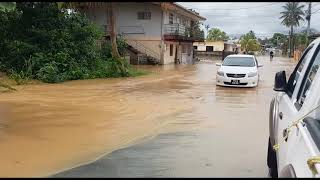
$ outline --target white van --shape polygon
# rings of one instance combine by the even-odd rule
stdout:
[[[271,177],[320,177],[320,102],[320,71],[318,70],[320,65],[320,38],[318,38],[307,47],[297,65],[287,81],[285,71],[276,72],[274,90],[279,92],[272,100],[270,105],[269,124],[269,139],[267,163]]]

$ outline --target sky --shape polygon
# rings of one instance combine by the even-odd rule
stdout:
[[[284,2],[214,2],[179,2],[177,3],[189,9],[191,8],[207,19],[204,23],[205,25],[209,24],[210,28],[216,27],[223,30],[230,36],[237,36],[248,32],[252,30],[256,33],[257,37],[263,38],[266,37],[271,37],[273,33],[278,32],[288,34],[289,29],[281,24],[280,13],[283,9]],[[320,31],[320,2],[312,2],[311,19],[310,27]],[[307,27],[307,22],[306,20],[300,24],[300,27],[296,30],[300,30]],[[307,10],[308,6],[308,2],[299,3],[305,5],[304,10]]]

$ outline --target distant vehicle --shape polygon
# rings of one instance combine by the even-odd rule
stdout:
[[[232,54],[234,55],[229,55],[224,59],[222,64],[220,63],[216,63],[216,65],[221,67],[217,70],[216,81],[216,85],[224,86],[243,87],[255,87],[258,85],[259,79],[258,67],[262,67],[262,65],[258,65],[257,58],[253,55],[249,55],[235,54],[237,55]]]
[[[298,63],[287,81],[285,70],[276,73],[275,79],[274,90],[278,92],[272,100],[270,105],[269,120],[269,136],[267,160],[267,164],[269,168],[269,172],[272,177],[320,177],[320,94],[320,73],[319,69],[320,63],[320,38],[317,38],[307,47]]]

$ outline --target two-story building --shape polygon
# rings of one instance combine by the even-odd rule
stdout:
[[[161,64],[167,64],[180,62],[183,63],[188,63],[193,61],[193,42],[198,41],[204,41],[204,36],[203,31],[195,30],[198,23],[206,19],[194,11],[187,9],[176,3],[168,2],[123,2],[121,3],[114,3],[113,12],[115,17],[117,33],[125,38],[129,46],[130,60],[131,64],[139,64],[143,62],[151,62]],[[81,12],[85,14],[91,20],[102,27],[106,33],[104,37],[108,38],[110,33],[110,22],[108,22],[108,14],[107,2],[79,2],[76,7]]]

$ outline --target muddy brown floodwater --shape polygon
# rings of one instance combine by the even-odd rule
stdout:
[[[268,133],[268,117],[269,103],[273,94],[272,89],[275,71],[284,70],[291,71],[295,64],[286,58],[274,58],[273,62],[269,62],[268,57],[258,57],[258,61],[264,65],[260,70],[260,77],[259,88],[233,88],[215,87],[215,77],[217,68],[214,62],[201,62],[194,65],[140,66],[139,68],[150,70],[152,74],[142,77],[133,78],[88,80],[74,81],[57,84],[43,84],[18,86],[18,92],[4,93],[0,94],[0,177],[34,177],[49,176],[95,160],[116,150],[150,141],[154,138],[161,135],[187,132],[197,134],[197,140],[192,141],[190,137],[184,139],[182,147],[190,145],[193,149],[183,148],[171,154],[177,154],[175,161],[168,161],[167,167],[174,165],[176,169],[174,173],[163,173],[168,176],[234,176],[241,175],[264,176],[265,171],[266,145]],[[206,170],[198,170],[194,167],[185,165],[198,162],[202,158],[219,162],[219,166],[211,167],[209,162]],[[170,142],[177,145],[183,141],[176,136],[172,136]],[[128,173],[122,176],[142,176]],[[154,149],[152,156],[160,156]],[[156,176],[160,174],[148,174]]]

